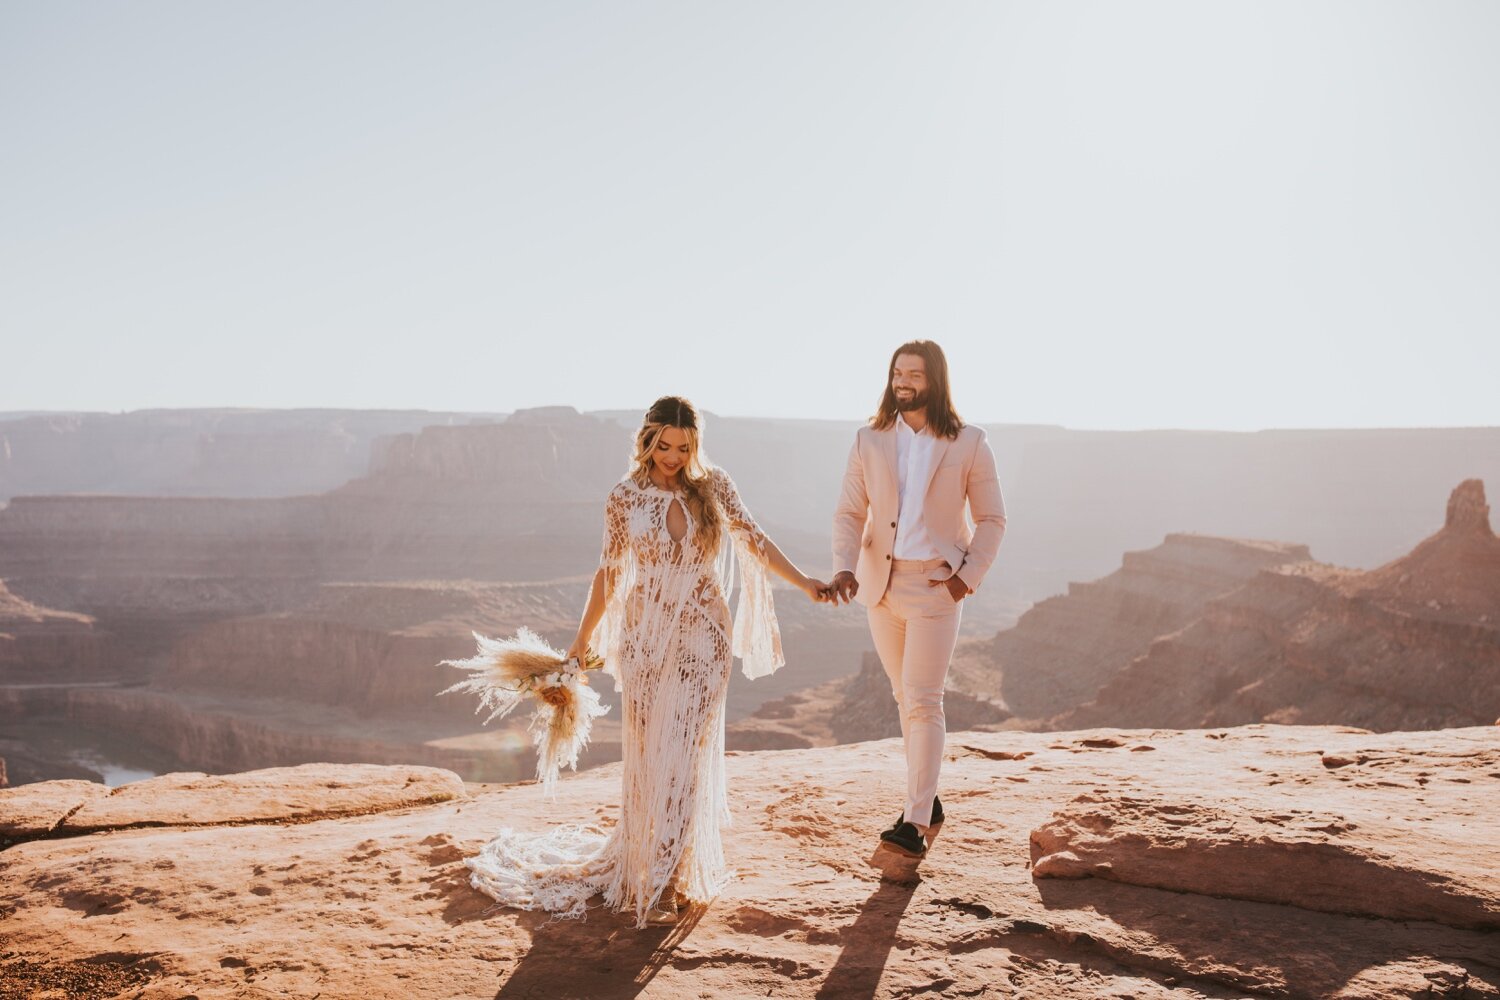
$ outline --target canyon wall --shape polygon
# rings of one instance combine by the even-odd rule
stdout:
[[[600,499],[620,474],[629,434],[612,422],[574,415],[561,423],[522,419],[502,424],[427,428],[421,433],[382,440],[372,472],[323,494],[261,499],[98,496],[19,496],[0,512],[0,576],[24,595],[56,578],[120,578],[117,588],[139,578],[376,580],[409,579],[547,580],[582,572],[596,564],[602,531]],[[109,601],[106,585],[94,583],[94,594]]]
[[[299,706],[280,699],[220,698],[147,689],[83,687],[28,689],[0,687],[0,720],[47,718],[93,728],[131,734],[150,753],[177,762],[180,769],[227,773],[268,766],[287,766],[320,761],[359,763],[418,763],[447,768],[472,781],[517,781],[535,776],[535,754],[520,717],[478,732],[467,730],[451,737],[434,736],[424,727],[366,718],[324,706]],[[606,719],[597,724],[596,738],[581,759],[581,766],[592,766],[620,759],[618,728]]]
[[[1185,628],[1161,637],[1100,689],[1092,701],[1058,714],[1048,725],[1055,729],[1105,724],[1194,728],[1265,721],[1314,724],[1334,722],[1377,730],[1417,730],[1489,724],[1500,717],[1500,541],[1490,528],[1482,483],[1467,480],[1452,493],[1445,526],[1403,558],[1367,572],[1306,563],[1261,572],[1242,587],[1209,603],[1201,616]]]
[[[1155,549],[1125,553],[1120,569],[1100,580],[1070,584],[1066,595],[1045,599],[1026,612],[1014,627],[1000,632],[991,641],[970,643],[955,663],[955,685],[999,701],[1017,715],[1030,718],[1046,717],[1090,699],[1094,693],[1156,638],[1194,621],[1209,600],[1238,588],[1261,569],[1310,559],[1306,546],[1173,534]]]
[[[342,707],[362,717],[439,720],[474,725],[473,699],[436,695],[465,675],[439,661],[474,655],[473,630],[488,635],[509,635],[524,624],[564,647],[588,592],[585,581],[533,585],[465,583],[324,584],[304,608],[274,614],[226,619],[199,627],[173,645],[169,661],[154,682],[163,689],[288,699],[302,704]]]
[[[1121,552],[1146,549],[1173,532],[1232,538],[1295,540],[1306,545],[1317,560],[1363,569],[1374,568],[1410,550],[1440,524],[1444,500],[1455,483],[1474,478],[1500,483],[1500,428],[1340,430],[1280,430],[1245,433],[1185,431],[1100,432],[1028,429],[1010,446],[1006,427],[992,430],[1012,521],[998,567],[1025,575],[1001,577],[1031,602],[1063,591],[1070,580],[1093,579],[1112,571]]]
[[[15,496],[82,492],[166,496],[268,497],[321,492],[367,472],[373,442],[382,436],[415,431],[425,426],[497,419],[502,415],[412,410],[406,411],[316,409],[264,410],[218,408],[212,409],[139,410],[126,413],[74,412],[0,413],[0,503]]]
[[[0,679],[9,684],[66,681],[96,678],[103,669],[107,639],[91,616],[41,606],[12,594],[0,579]]]

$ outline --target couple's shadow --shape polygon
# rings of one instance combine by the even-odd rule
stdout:
[[[840,930],[840,955],[815,994],[821,1000],[835,1000],[839,998],[868,998],[876,995],[902,920],[920,880],[913,867],[904,865],[894,871],[872,859],[872,865],[887,869],[877,887],[862,905],[854,922]]]
[[[541,914],[525,914],[520,925],[531,933],[531,945],[516,963],[496,995],[497,1000],[588,997],[627,1000],[643,993],[703,918],[708,908],[700,906],[687,910],[675,926],[636,929],[628,920],[601,907],[591,912],[587,921],[555,920]],[[815,994],[821,998],[868,997],[876,993],[903,918],[920,880],[913,865],[880,863],[872,857],[872,865],[882,869],[881,881],[861,906],[853,923],[838,929],[840,954]]]
[[[701,920],[706,907],[690,907],[674,926],[637,928],[625,918],[601,906],[591,910],[586,920],[555,920],[544,914],[524,914],[520,925],[531,933],[531,943],[496,994],[497,1000],[528,998],[634,998],[643,992]]]

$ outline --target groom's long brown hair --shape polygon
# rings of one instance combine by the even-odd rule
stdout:
[[[964,423],[952,404],[948,367],[944,353],[938,344],[929,340],[914,340],[903,344],[894,351],[888,368],[886,384],[877,412],[869,421],[874,430],[890,429],[899,415],[893,384],[895,365],[900,355],[915,355],[924,359],[928,398],[927,407],[927,425],[935,436],[951,439],[957,436]]]

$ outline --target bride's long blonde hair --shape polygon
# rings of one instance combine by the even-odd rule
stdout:
[[[689,400],[677,396],[664,396],[655,401],[647,411],[635,439],[635,450],[631,478],[641,487],[652,485],[649,475],[653,455],[665,430],[669,427],[683,430],[689,445],[689,456],[679,475],[687,507],[698,525],[693,539],[701,552],[716,552],[720,540],[725,518],[714,497],[709,479],[711,467],[702,451],[700,423],[697,410]]]

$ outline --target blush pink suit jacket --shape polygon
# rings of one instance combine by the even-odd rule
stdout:
[[[954,440],[939,439],[935,444],[923,506],[923,519],[928,535],[960,579],[972,591],[976,591],[996,558],[1006,526],[1005,508],[994,457],[982,428],[967,424]],[[867,426],[859,429],[851,450],[833,525],[833,572],[852,571],[858,584],[857,600],[871,608],[880,602],[889,582],[900,502],[895,427],[881,432]]]

